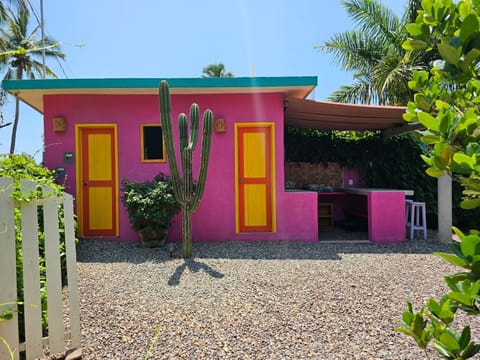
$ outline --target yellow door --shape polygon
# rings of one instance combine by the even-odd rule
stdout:
[[[80,134],[79,138],[80,146],[80,187],[79,191],[81,200],[80,205],[81,218],[79,222],[81,226],[81,234],[85,236],[112,236],[117,235],[117,187],[116,164],[116,135],[114,127],[102,127],[100,128],[93,127],[89,128],[80,128]]]
[[[236,150],[237,162],[237,220],[238,224],[237,229],[241,232],[273,232],[273,223],[272,198],[273,194],[272,139],[272,126],[253,126],[237,126],[237,133]]]

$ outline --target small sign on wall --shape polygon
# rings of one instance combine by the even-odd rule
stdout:
[[[226,131],[226,120],[223,118],[218,118],[214,120],[214,129],[216,133],[222,133]]]
[[[53,131],[56,132],[65,132],[66,130],[67,122],[66,124],[66,119],[62,117],[54,117],[53,120]]]

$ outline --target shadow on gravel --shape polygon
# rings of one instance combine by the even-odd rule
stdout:
[[[430,254],[435,251],[451,252],[447,245],[439,243],[438,240],[430,239],[426,240],[409,240],[402,243],[385,244],[345,242],[325,243],[319,242],[311,243],[287,241],[253,241],[205,242],[193,244],[193,254],[195,261],[191,266],[195,269],[209,271],[207,265],[201,263],[201,259],[234,259],[269,260],[342,260],[342,254]],[[181,260],[181,243],[169,244],[163,248],[143,248],[137,243],[129,243],[114,241],[108,241],[84,239],[80,241],[77,247],[77,258],[78,262],[101,263],[112,263],[119,262],[142,263],[148,262],[157,263]],[[185,263],[178,271],[183,271],[189,264]]]
[[[182,265],[178,266],[168,281],[168,285],[172,286],[176,286],[180,284],[180,282],[182,275],[187,268],[191,271],[190,272],[196,273],[202,270],[209,275],[214,278],[221,279],[225,275],[213,269],[208,265],[204,263],[196,261],[193,259],[186,259]]]

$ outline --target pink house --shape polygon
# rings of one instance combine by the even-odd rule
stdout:
[[[192,102],[199,103],[201,113],[208,108],[213,111],[215,120],[207,182],[201,205],[193,217],[193,241],[254,240],[277,240],[318,241],[317,214],[317,194],[312,192],[287,192],[284,186],[284,109],[286,97],[304,99],[317,85],[317,77],[272,77],[267,78],[222,78],[168,79],[172,97],[172,118],[176,119],[180,112],[187,112]],[[138,241],[138,235],[132,230],[126,213],[121,204],[119,186],[120,179],[139,180],[150,179],[159,172],[170,173],[163,146],[159,111],[158,88],[161,79],[50,79],[10,81],[3,82],[4,88],[43,114],[45,143],[44,162],[46,166],[57,171],[68,192],[75,195],[80,237],[104,237],[126,241]],[[169,237],[171,241],[181,240],[179,216],[173,222]],[[244,177],[256,178],[255,184],[243,184]]]
[[[202,113],[208,108],[214,112],[214,130],[205,192],[200,206],[193,216],[193,241],[282,240],[312,242],[318,240],[319,211],[326,211],[321,206],[321,196],[314,191],[293,191],[285,189],[284,129],[286,124],[298,127],[346,130],[380,130],[389,136],[412,130],[401,119],[405,108],[353,105],[313,101],[305,99],[317,85],[317,77],[261,77],[257,78],[167,78],[172,96],[172,118],[177,119],[179,112],[188,112],[192,102],[199,104]],[[150,179],[160,172],[169,173],[163,144],[159,110],[158,88],[161,78],[149,79],[60,79],[3,81],[3,88],[44,115],[44,165],[57,171],[58,178],[75,197],[80,236],[135,241],[139,237],[132,229],[120,199],[119,184],[123,178],[138,181]],[[405,241],[405,195],[413,194],[400,190],[370,189],[344,189],[339,192],[346,195],[343,202],[348,204],[359,197],[363,215],[368,218],[370,240],[376,242]],[[177,215],[168,236],[170,241],[180,241],[180,219]],[[178,139],[178,129],[174,125],[174,138]],[[335,209],[337,215],[343,212]]]

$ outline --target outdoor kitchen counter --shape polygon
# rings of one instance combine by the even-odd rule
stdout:
[[[413,196],[415,191],[411,190],[387,189],[381,188],[337,188],[336,191],[345,193],[361,195],[368,195],[368,193],[373,192],[397,192],[404,193],[405,196]]]
[[[402,242],[406,240],[405,205],[405,197],[414,195],[414,190],[386,189],[364,188],[341,188],[336,190],[344,193],[348,196],[356,197],[361,196],[366,196],[366,206],[364,205],[362,209],[352,209],[355,212],[363,211],[368,221],[368,228],[369,238],[372,242],[381,243],[391,243]],[[362,199],[352,199],[351,204],[361,204],[363,201],[352,201]]]

